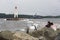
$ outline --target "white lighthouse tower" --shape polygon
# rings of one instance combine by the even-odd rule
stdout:
[[[14,17],[14,18],[18,18],[18,10],[17,6],[15,6]]]

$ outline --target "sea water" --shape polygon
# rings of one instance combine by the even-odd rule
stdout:
[[[45,25],[46,25],[48,21],[50,21],[57,25],[57,27],[60,27],[60,18],[44,18],[42,19],[25,19],[16,21],[10,20],[8,20],[0,19],[0,31],[8,30],[13,31],[14,31],[18,30],[16,31],[20,30],[25,31],[27,27],[31,27],[34,28],[31,26],[34,22],[35,23],[39,25],[36,27],[41,28],[45,27]],[[32,22],[29,24],[28,21]]]

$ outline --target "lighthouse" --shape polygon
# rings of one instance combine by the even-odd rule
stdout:
[[[14,17],[14,18],[18,18],[18,10],[17,6],[15,6]]]

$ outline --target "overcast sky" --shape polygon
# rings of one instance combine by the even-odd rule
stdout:
[[[18,6],[18,8],[19,14],[23,14],[34,15],[36,12],[38,16],[39,15],[45,15],[43,16],[48,15],[60,15],[60,0],[0,0],[0,13],[13,14],[14,12],[14,7],[17,6]]]

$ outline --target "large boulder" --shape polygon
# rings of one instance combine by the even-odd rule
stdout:
[[[0,37],[11,40],[13,39],[13,33],[10,31],[6,31],[8,30],[4,31],[1,31],[0,33]]]
[[[46,38],[43,40],[47,39],[45,40],[54,40],[57,34],[58,33],[51,28],[49,28],[45,27],[41,29],[33,32],[29,34],[32,35],[34,37],[40,38],[42,35],[43,38],[41,39]]]
[[[57,32],[55,31],[51,28],[44,27],[43,29],[42,29],[45,36],[49,35],[47,36],[52,37],[53,37],[57,35]]]
[[[35,38],[31,36],[30,35],[25,33],[26,32],[17,32],[5,31],[1,31],[0,34],[0,39],[11,40],[38,40],[38,38]]]
[[[31,36],[23,32],[15,32],[17,33],[13,34],[14,39],[12,40],[38,40],[38,39]]]

